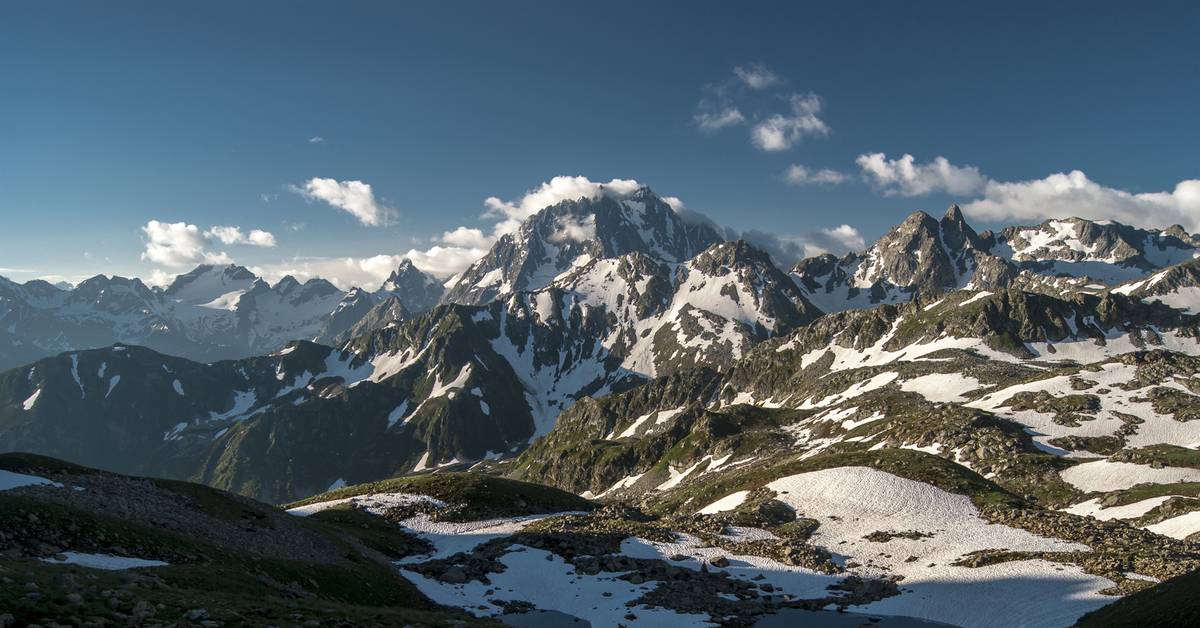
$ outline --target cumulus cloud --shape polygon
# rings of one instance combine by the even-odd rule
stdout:
[[[142,228],[148,239],[145,245],[146,249],[141,258],[169,266],[181,266],[201,264],[225,265],[233,262],[225,253],[215,253],[207,250],[214,243],[198,227],[181,222],[177,223],[164,223],[152,220]]]
[[[322,143],[325,141],[322,137],[318,136],[317,136],[307,140],[311,143]]]
[[[181,273],[168,273],[161,269],[154,269],[151,273],[149,277],[142,277],[141,281],[148,286],[164,288],[168,287]]]
[[[378,290],[406,256],[400,255],[377,255],[370,257],[342,257],[334,258],[312,257],[298,257],[277,263],[249,267],[250,271],[272,284],[289,275],[303,283],[315,278],[323,278],[344,291],[356,286],[369,291]]]
[[[807,94],[793,94],[788,97],[792,112],[790,116],[778,114],[772,116],[754,126],[751,132],[752,142],[760,148],[770,152],[788,150],[807,136],[828,134],[829,128],[818,116],[822,107],[820,98],[812,93]]]
[[[849,175],[826,168],[817,171],[813,171],[801,165],[792,164],[784,173],[784,180],[790,185],[809,185],[813,184],[826,185],[834,185],[844,183],[850,179]]]
[[[456,230],[445,232],[441,238],[442,242],[460,247],[471,248],[480,248],[485,249],[490,247],[494,242],[496,238],[487,236],[479,229],[469,228],[465,226],[460,226]]]
[[[896,160],[889,160],[884,153],[861,154],[856,161],[862,169],[862,178],[886,195],[919,196],[940,193],[978,198],[959,206],[968,216],[989,221],[1039,221],[1047,219],[1076,217],[1092,220],[1111,220],[1144,228],[1163,228],[1177,223],[1192,232],[1200,231],[1200,178],[1179,182],[1172,191],[1135,194],[1093,182],[1081,171],[1053,174],[1041,179],[1013,182],[996,181],[984,175],[974,166],[959,167],[940,156],[927,164],[917,164],[909,153]]]
[[[484,201],[485,210],[480,219],[496,221],[489,230],[465,226],[444,233],[433,240],[434,245],[425,250],[414,248],[404,254],[418,268],[442,279],[460,274],[485,255],[493,244],[504,235],[516,232],[524,220],[545,208],[566,200],[597,199],[606,196],[614,198],[626,198],[643,186],[636,180],[614,179],[606,183],[594,182],[583,176],[558,176],[513,200],[503,201],[496,197],[489,197]],[[553,242],[561,242],[569,239],[579,241],[594,237],[595,229],[594,220],[580,223],[565,223],[549,238]],[[720,231],[719,227],[703,214],[687,209],[677,197],[663,197],[664,201],[671,207],[685,224],[707,224]]]
[[[851,251],[861,251],[865,246],[865,240],[858,231],[849,225],[844,224],[834,229],[820,229],[808,231],[799,236],[776,234],[752,229],[740,233],[730,228],[725,229],[728,239],[741,239],[770,254],[775,264],[784,269],[789,269],[802,259],[819,255],[829,252],[839,256]]]
[[[569,217],[559,224],[559,230],[549,236],[547,240],[556,244],[568,240],[583,242],[595,237],[596,233],[595,222],[594,216],[589,216],[586,220],[581,223]]]
[[[1163,228],[1178,223],[1191,232],[1200,231],[1200,179],[1186,180],[1177,184],[1172,192],[1134,194],[1101,185],[1088,179],[1083,172],[1076,170],[1069,174],[1057,173],[1042,179],[1017,182],[999,182],[989,180],[983,190],[983,198],[960,206],[969,216],[987,220],[1008,220],[1039,221],[1048,218],[1078,217],[1091,220],[1108,219],[1145,228]]]
[[[944,192],[952,195],[967,196],[978,194],[989,180],[973,166],[960,167],[950,164],[948,160],[940,156],[933,161],[925,164],[916,164],[913,155],[905,154],[898,160],[888,160],[884,153],[861,154],[855,162],[862,168],[864,180],[882,190],[885,195],[918,196]]]
[[[784,79],[768,69],[762,63],[756,63],[745,67],[735,67],[734,72],[735,76],[752,89],[757,90],[761,90],[774,85],[782,83]]]
[[[726,108],[719,111],[710,111],[708,107],[703,107],[694,115],[694,120],[702,131],[707,133],[711,133],[728,126],[738,125],[745,122],[745,118],[737,108]]]
[[[371,186],[360,181],[349,181],[339,182],[333,179],[313,178],[306,182],[303,187],[289,186],[289,190],[301,194],[310,200],[319,200],[324,201],[355,216],[365,226],[387,225],[387,218],[399,215],[395,209],[381,205],[376,199]]]
[[[485,204],[488,209],[482,218],[502,218],[502,222],[496,225],[494,236],[515,232],[524,220],[546,207],[554,205],[565,200],[577,200],[581,198],[596,199],[606,196],[617,198],[627,197],[642,186],[636,181],[615,179],[607,183],[599,183],[593,182],[582,176],[558,176],[536,188],[527,192],[521,199],[505,202],[495,197],[490,197],[485,200]]]
[[[270,232],[254,229],[247,235],[242,232],[238,226],[214,226],[204,234],[206,237],[219,239],[223,244],[245,244],[262,247],[276,247],[276,240]]]

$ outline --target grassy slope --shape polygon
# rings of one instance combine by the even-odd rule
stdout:
[[[1200,571],[1195,571],[1167,581],[1124,598],[1086,615],[1075,625],[1079,628],[1180,628],[1200,625]]]
[[[18,627],[30,622],[45,625],[51,620],[72,625],[125,623],[118,614],[129,615],[139,600],[154,606],[155,616],[146,623],[176,621],[189,610],[205,608],[214,620],[250,626],[298,624],[308,620],[349,622],[357,625],[446,626],[449,619],[475,621],[432,603],[388,565],[388,560],[423,548],[423,544],[377,517],[358,516],[295,518],[298,523],[331,541],[343,558],[335,563],[279,558],[242,551],[211,541],[31,497],[0,493],[0,528],[6,533],[9,550],[0,555],[0,609],[13,615]],[[96,570],[32,557],[48,553],[42,543],[85,552],[100,537],[109,552],[168,562],[171,566],[115,571]],[[249,504],[210,487],[170,481],[159,484],[195,499],[207,514],[227,521],[279,511],[272,506]],[[0,454],[0,469],[21,473],[59,471],[79,475],[93,471],[41,456]]]

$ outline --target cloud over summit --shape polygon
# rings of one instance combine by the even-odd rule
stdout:
[[[376,199],[371,186],[360,181],[347,181],[339,182],[334,179],[313,178],[305,182],[303,187],[288,186],[289,190],[303,195],[306,199],[323,201],[334,207],[341,209],[355,216],[365,226],[375,226],[386,225],[389,218],[399,216],[395,209],[380,204]]]

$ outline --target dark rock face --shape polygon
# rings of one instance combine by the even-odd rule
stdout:
[[[829,254],[800,261],[790,272],[810,300],[826,311],[869,308],[886,303],[892,304],[958,289],[984,290],[1018,289],[1052,295],[1102,291],[1109,287],[1191,259],[1197,248],[1197,240],[1176,225],[1164,231],[1139,229],[1110,222],[1095,222],[1074,218],[1067,220],[1048,220],[1036,226],[1007,227],[998,234],[974,232],[957,206],[951,206],[939,222],[919,211],[860,254],[848,253],[840,260]]]
[[[408,259],[404,259],[376,294],[376,298],[381,302],[391,296],[397,297],[411,315],[418,315],[433,309],[441,300],[445,294],[445,287],[432,276],[417,269]]]
[[[800,261],[791,271],[810,299],[828,312],[857,307],[868,307],[885,302],[894,303],[966,287],[975,273],[979,256],[987,254],[994,244],[994,238],[980,236],[968,224],[957,206],[951,206],[940,221],[922,212],[916,212],[861,254],[849,253],[840,260],[829,254]]]
[[[445,301],[466,304],[481,304],[516,291],[537,289],[546,285],[558,275],[570,269],[583,255],[595,259],[613,258],[638,251],[669,262],[682,262],[724,239],[713,229],[705,224],[687,225],[665,201],[645,187],[626,198],[616,198],[606,195],[594,200],[585,198],[574,201],[565,201],[543,210],[526,220],[517,233],[503,236],[483,259],[473,264],[447,292]]]

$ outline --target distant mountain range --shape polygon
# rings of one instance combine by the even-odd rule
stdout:
[[[409,564],[412,581],[433,600],[480,611],[499,588],[483,588],[511,546],[556,548],[576,571],[538,604],[599,573],[628,572],[627,604],[691,616],[751,618],[780,609],[856,606],[971,626],[992,626],[998,599],[1021,599],[1013,624],[1063,626],[1112,599],[1200,568],[1200,253],[1197,239],[1176,225],[1160,232],[1074,218],[977,234],[956,206],[937,219],[918,211],[862,252],[807,259],[785,271],[765,252],[683,219],[645,187],[630,195],[563,201],[531,217],[446,288],[405,262],[379,292],[340,291],[324,281],[266,283],[239,267],[200,267],[159,291],[130,280],[97,277],[65,292],[41,282],[0,283],[9,360],[31,360],[0,373],[0,452],[32,452],[121,473],[190,480],[275,504],[310,498],[336,522],[349,512],[435,533],[451,550]],[[454,536],[475,534],[477,519],[521,511],[546,486],[607,504],[592,515],[572,514],[506,527],[483,545]],[[502,511],[480,511],[479,475],[511,492]],[[414,505],[412,493],[435,488],[450,506]],[[600,598],[571,610],[603,622]],[[592,507],[555,493],[556,512]],[[706,582],[703,596],[680,575],[694,571]],[[808,578],[814,588],[795,598],[796,578]],[[464,527],[428,527],[432,515]],[[1039,587],[1038,604],[1023,604],[1030,586]],[[746,592],[767,577],[761,599]],[[373,505],[350,509],[349,495]],[[47,553],[30,541],[22,551]]]
[[[344,293],[326,280],[314,279],[302,284],[288,275],[272,286],[241,266],[201,266],[176,278],[166,289],[150,288],[137,279],[98,275],[64,291],[38,279],[20,285],[0,276],[0,367],[9,368],[60,352],[108,346],[118,342],[146,346],[165,353],[200,361],[242,358],[279,349],[295,338],[331,342],[343,339],[362,321],[402,318],[425,312],[437,304],[445,291],[439,282],[405,260],[375,294],[356,289]]]

